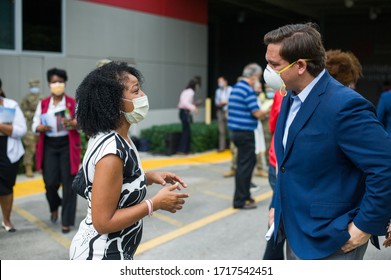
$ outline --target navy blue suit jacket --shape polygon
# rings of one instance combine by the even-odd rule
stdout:
[[[384,125],[387,132],[391,135],[391,90],[381,94],[377,107],[377,114],[379,119],[383,124]]]
[[[290,106],[290,90],[283,100],[275,134],[275,148],[278,165],[278,176],[272,204],[275,209],[275,239],[278,240],[284,233],[291,247],[297,256],[303,259],[317,259],[329,256],[339,250],[350,237],[347,227],[352,220],[359,229],[374,236],[385,235],[387,223],[391,216],[391,140],[376,116],[374,106],[360,95],[351,89],[342,85],[330,76],[327,70],[311,91],[302,105],[290,127],[285,152],[282,143],[285,123]]]

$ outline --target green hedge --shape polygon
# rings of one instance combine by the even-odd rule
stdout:
[[[156,125],[151,127],[147,129],[141,130],[140,138],[147,140],[150,152],[160,154],[167,154],[167,138],[169,138],[171,134],[175,134],[179,135],[181,133],[182,127],[180,123],[174,123],[176,124]],[[195,153],[202,152],[215,149],[218,147],[218,128],[216,122],[213,122],[209,125],[202,123],[191,123],[191,152]]]
[[[196,153],[210,150],[217,149],[218,145],[218,127],[216,122],[213,122],[209,125],[202,123],[191,123],[191,152]],[[182,127],[180,123],[174,123],[176,124],[159,125],[151,126],[153,127],[141,131],[140,138],[147,140],[150,152],[158,154],[167,154],[167,137],[172,133],[179,135],[181,133]],[[82,159],[84,155],[87,147],[88,140],[85,134],[80,132],[82,148]],[[23,158],[19,164],[18,174],[24,173]]]

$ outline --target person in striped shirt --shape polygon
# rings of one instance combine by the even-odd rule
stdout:
[[[268,116],[268,112],[261,110],[258,104],[256,94],[253,88],[255,84],[260,78],[263,72],[261,66],[255,63],[250,63],[244,67],[242,76],[233,88],[228,101],[228,127],[231,133],[231,137],[233,142],[237,148],[237,171],[235,175],[235,190],[233,202],[233,207],[237,209],[253,209],[257,207],[254,200],[251,196],[250,191],[250,187],[252,175],[256,162],[255,145],[255,140],[254,131],[258,125],[258,121]]]

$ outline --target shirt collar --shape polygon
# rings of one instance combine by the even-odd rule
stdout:
[[[310,83],[297,95],[301,101],[303,103],[308,96],[311,91],[316,84],[324,74],[325,73],[325,69],[323,69],[314,80]]]
[[[60,101],[57,105],[57,106],[60,105],[65,105],[65,95],[63,95],[62,99]],[[53,96],[51,96],[50,101],[50,106],[54,106],[54,100]]]

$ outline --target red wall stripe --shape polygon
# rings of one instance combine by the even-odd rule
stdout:
[[[157,15],[163,16],[195,22],[203,24],[207,24],[207,13],[207,0],[83,0],[81,1],[91,2],[133,10],[149,13]]]

